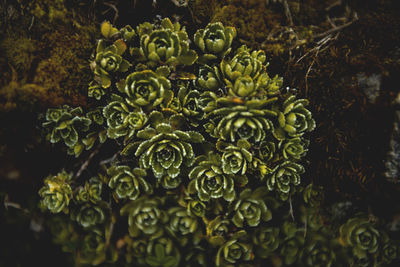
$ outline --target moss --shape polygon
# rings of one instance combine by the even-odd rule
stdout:
[[[64,0],[38,0],[34,1],[31,1],[28,3],[28,7],[32,15],[39,19],[45,19],[49,21],[50,23],[54,21],[65,21],[67,16],[70,14],[67,10],[65,6]]]
[[[19,72],[24,73],[30,68],[34,59],[34,55],[37,49],[37,42],[26,36],[19,36],[16,34],[14,34],[4,39],[0,43],[0,50],[4,57],[6,57],[10,64],[16,68]]]
[[[212,22],[220,21],[225,25],[236,27],[240,41],[252,47],[256,47],[265,40],[267,35],[270,33],[271,29],[280,24],[282,16],[267,8],[265,1],[249,0],[228,0],[225,5],[223,5],[215,11],[212,17]]]
[[[5,72],[0,82],[0,86],[4,86],[0,99],[0,107],[4,110],[11,110],[15,108],[33,108],[38,105],[42,108],[55,105],[66,104],[86,106],[87,86],[92,77],[87,59],[92,52],[96,35],[96,29],[91,22],[82,16],[79,16],[76,10],[67,10],[64,0],[51,1],[45,0],[28,2],[19,0],[19,5],[15,6],[13,13],[17,10],[26,14],[32,20],[23,20],[23,24],[18,24],[9,22],[0,41],[0,50],[5,57],[0,62],[0,66]]]

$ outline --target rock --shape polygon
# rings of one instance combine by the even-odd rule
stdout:
[[[392,182],[397,183],[399,182],[400,166],[400,112],[398,109],[395,113],[394,123],[393,130],[390,140],[389,146],[390,144],[390,146],[385,163],[386,170],[385,175],[388,180]]]
[[[364,73],[361,73],[357,74],[358,83],[358,87],[363,90],[363,91],[367,97],[370,103],[375,103],[377,97],[379,96],[380,92],[382,79],[382,75],[380,74],[376,74],[376,73],[369,76],[368,76]]]

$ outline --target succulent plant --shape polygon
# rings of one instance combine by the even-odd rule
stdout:
[[[328,240],[324,237],[318,234],[314,234],[304,247],[302,254],[302,263],[306,266],[313,266],[320,267],[324,266],[329,267],[334,266],[336,257],[334,250],[330,245]]]
[[[249,244],[242,242],[236,236],[239,234],[235,234],[233,238],[228,241],[218,249],[216,260],[216,266],[237,266],[238,263],[245,261],[250,261],[253,256],[251,248]]]
[[[132,41],[132,39],[136,36],[136,32],[135,31],[130,25],[127,25],[122,28],[121,28],[120,32],[122,37],[124,41],[128,43]]]
[[[183,207],[173,207],[168,210],[169,218],[170,218],[168,227],[174,234],[180,237],[191,234],[194,234],[199,228],[199,223],[198,218],[187,213],[186,209]],[[186,239],[180,238],[180,242],[183,246],[184,245],[186,244],[188,240]]]
[[[272,141],[264,141],[260,143],[258,153],[259,158],[264,161],[269,161],[273,159],[275,155],[277,147],[275,143]]]
[[[88,130],[91,123],[92,123],[90,119],[84,117],[82,108],[71,108],[68,106],[63,106],[62,108],[48,109],[46,116],[47,121],[42,124],[42,126],[49,129],[49,133],[47,135],[47,139],[52,143],[56,143],[63,139],[65,144],[69,147],[74,147],[77,143],[79,138],[78,131],[84,132]]]
[[[189,90],[187,86],[183,85],[184,86],[181,86],[178,92],[177,98],[179,101],[181,108],[181,109],[180,113],[184,115],[189,121],[189,123],[195,127],[199,126],[199,121],[201,120],[204,115],[202,110],[201,110],[199,102],[200,94],[197,90]]]
[[[117,199],[123,199],[127,198],[131,200],[135,200],[141,195],[145,193],[152,193],[152,187],[144,178],[147,174],[145,170],[138,168],[131,170],[130,166],[121,165],[119,166],[113,166],[106,171],[110,177],[108,184],[113,191]]]
[[[230,231],[230,220],[222,218],[222,216],[218,216],[209,222],[208,222],[206,231],[207,233],[207,237],[210,244],[214,246],[220,246],[224,244],[226,240],[226,237]]]
[[[279,232],[279,228],[273,227],[260,227],[255,230],[253,235],[252,236],[252,240],[254,245],[255,253],[258,257],[263,258],[267,258],[278,248],[280,243]]]
[[[98,265],[105,261],[106,257],[105,252],[105,248],[106,250],[104,235],[100,229],[95,228],[90,231],[84,238],[82,244],[82,248],[80,252],[80,263],[94,265]]]
[[[193,194],[197,193],[200,200],[203,201],[208,201],[211,199],[217,199],[223,197],[225,200],[230,201],[234,200],[236,193],[234,189],[234,180],[232,176],[224,173],[221,167],[221,157],[217,154],[210,153],[208,158],[204,156],[199,156],[196,160],[198,163],[192,170],[189,174],[189,178],[192,180],[189,184],[189,192]]]
[[[126,94],[127,98],[125,99],[131,106],[138,107],[147,107],[145,106],[155,107],[159,105],[165,101],[168,101],[172,99],[171,85],[170,81],[166,77],[159,75],[151,70],[145,70],[141,71],[134,72],[128,75],[125,81],[123,81],[118,85],[120,91]]]
[[[148,119],[146,114],[139,109],[135,109],[131,107],[124,101],[122,97],[116,95],[112,97],[113,101],[108,104],[104,109],[103,112],[106,119],[108,127],[107,132],[108,137],[114,139],[125,136],[130,139],[137,131],[143,128],[146,124]]]
[[[307,150],[307,143],[304,142],[301,138],[297,137],[296,138],[286,139],[287,140],[279,142],[279,147],[281,150],[282,155],[285,160],[298,160],[302,158],[306,154]]]
[[[234,214],[232,221],[237,227],[243,227],[244,223],[252,227],[259,225],[261,221],[267,221],[271,220],[272,216],[271,210],[267,206],[264,200],[267,190],[265,187],[260,187],[253,191],[253,192],[249,189],[243,190],[238,198],[234,203],[232,207]]]
[[[155,240],[150,241],[147,248],[147,254],[145,260],[146,266],[178,267],[181,257],[179,252],[171,239],[162,237]]]
[[[217,59],[218,57],[222,58],[226,55],[231,51],[231,45],[233,40],[236,36],[236,29],[232,27],[225,27],[221,22],[217,22],[208,24],[205,29],[200,29],[195,33],[194,38],[195,43],[200,49],[204,54],[203,56],[204,60],[210,60]]]
[[[222,79],[219,68],[216,66],[213,67],[206,65],[199,67],[199,73],[197,78],[195,82],[196,87],[200,90],[203,90],[218,91],[216,90],[222,87]]]
[[[64,141],[69,154],[82,157],[78,164],[67,164],[74,169],[74,176],[65,172],[46,178],[40,192],[41,206],[53,213],[64,212],[63,217],[68,223],[55,240],[67,251],[74,255],[76,265],[87,265],[188,266],[262,266],[271,262],[274,266],[331,264],[336,254],[340,260],[350,251],[314,237],[317,230],[325,233],[319,215],[319,188],[301,185],[300,176],[304,171],[302,160],[308,148],[307,132],[313,130],[315,122],[306,108],[307,100],[281,93],[282,77],[271,78],[267,71],[266,54],[260,50],[251,50],[234,42],[236,29],[212,22],[189,39],[185,27],[166,18],[153,23],[145,22],[134,28],[128,25],[119,30],[107,21],[101,24],[101,36],[91,65],[95,77],[88,87],[88,96],[92,97],[84,113],[83,108],[66,106],[48,109],[43,125],[47,130],[47,138],[53,143]],[[366,256],[383,262],[393,254],[389,244],[374,253],[368,251]],[[355,257],[345,263],[361,261],[362,257]],[[292,217],[297,219],[298,224],[290,222]],[[330,255],[325,248],[335,249]]]
[[[399,258],[400,248],[398,241],[390,240],[388,236],[384,234],[383,239],[385,241],[381,242],[383,243],[381,247],[381,256],[383,264],[389,264],[393,261]]]
[[[257,80],[260,75],[266,75],[265,71],[265,67],[264,63],[266,59],[266,56],[263,50],[249,52],[251,51],[244,45],[235,51],[235,54],[233,58],[229,60],[225,60],[221,61],[220,69],[224,76],[225,80],[228,84],[233,84],[238,78],[243,77],[249,77],[253,80]]]
[[[339,228],[340,234],[340,241],[343,245],[351,247],[354,254],[357,258],[361,259],[367,257],[368,254],[377,252],[380,246],[380,234],[378,230],[365,218],[354,217],[350,219],[343,225]]]
[[[211,119],[210,135],[216,138],[233,143],[243,138],[253,144],[258,143],[264,140],[268,134],[273,132],[273,126],[271,120],[268,118],[273,118],[277,113],[263,107],[271,101],[264,101],[254,100],[245,102],[241,100],[236,101],[236,99],[226,99],[222,98],[215,101],[223,107],[217,108],[205,115],[205,117]]]
[[[85,228],[97,225],[103,223],[105,219],[105,215],[104,210],[99,206],[97,206],[87,203],[83,205],[82,205],[77,212],[73,215],[73,219],[77,221],[81,226]]]
[[[316,206],[320,204],[323,200],[324,196],[323,195],[322,188],[323,190],[322,186],[316,186],[311,183],[304,188],[303,193],[303,198],[305,203],[310,205],[311,206]]]
[[[145,169],[151,168],[154,174],[157,178],[161,178],[167,175],[173,178],[179,175],[182,167],[185,166],[190,167],[193,163],[195,157],[191,143],[198,143],[204,140],[203,136],[197,132],[191,131],[187,131],[175,130],[172,125],[179,124],[182,119],[179,115],[171,116],[167,121],[161,113],[155,111],[151,113],[149,118],[151,127],[148,127],[138,132],[137,137],[145,140],[139,144],[134,156],[139,157],[141,167]]]
[[[188,36],[184,27],[181,27],[179,23],[173,23],[167,18],[162,20],[160,29],[154,29],[146,24],[141,27],[138,32],[140,37],[140,49],[134,50],[134,52],[149,61],[148,63],[150,67],[156,66],[159,64],[166,64],[171,66],[175,66],[179,64],[192,65],[198,57],[195,51],[190,49],[189,46]]]
[[[85,182],[85,185],[78,188],[78,192],[75,196],[75,199],[79,202],[89,202],[89,201],[94,204],[95,204],[101,200],[101,198],[103,183],[96,177],[92,177],[89,181]]]
[[[303,135],[307,131],[312,131],[315,127],[315,122],[312,118],[311,112],[304,107],[309,103],[306,99],[298,99],[296,100],[295,96],[290,96],[283,102],[281,110],[278,115],[278,124],[274,130],[274,135],[277,139],[281,140],[285,139],[286,134],[291,137],[298,137]]]
[[[305,240],[304,239],[303,233],[297,232],[296,233],[290,236],[289,236],[282,241],[280,248],[280,255],[282,255],[284,264],[287,266],[291,265],[299,260]]]
[[[121,55],[126,51],[126,45],[122,39],[119,39],[109,46],[107,46],[105,41],[100,40],[97,46],[96,52],[96,56],[95,61],[92,62],[92,68],[97,78],[98,76],[98,81],[103,88],[107,88],[111,86],[111,78],[112,73],[117,72],[126,72],[130,66],[130,63],[125,59],[123,59]]]
[[[287,199],[289,193],[293,191],[295,186],[300,185],[300,176],[304,171],[304,167],[299,164],[289,161],[284,161],[282,164],[278,165],[273,169],[271,173],[267,175],[267,188],[271,191],[276,190],[280,195],[282,199]]]
[[[72,175],[64,171],[63,171],[54,176],[48,176],[44,181],[44,186],[39,190],[39,194],[41,198],[41,206],[48,209],[51,213],[58,213],[62,211],[67,211],[69,203],[72,198],[72,190],[70,184],[71,179]]]
[[[103,97],[102,96],[106,94],[107,92],[106,88],[104,88],[96,82],[94,81],[93,81],[89,83],[88,91],[88,95],[89,97],[93,97],[97,100],[99,100]]]
[[[223,149],[224,152],[222,156],[222,168],[225,174],[238,174],[245,175],[247,170],[248,166],[250,166],[252,162],[252,154],[248,151],[252,145],[244,139],[242,139],[237,142],[237,146],[228,145],[227,147]]]
[[[154,197],[150,199],[148,196],[143,196],[139,198],[126,204],[120,211],[121,215],[128,215],[129,232],[132,237],[138,237],[141,233],[145,235],[150,235],[154,237],[158,237],[162,235],[163,231],[163,224],[168,221],[168,217],[166,212],[161,209],[161,199]]]

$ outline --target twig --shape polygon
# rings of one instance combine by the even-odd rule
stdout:
[[[118,152],[117,152],[111,157],[107,159],[103,160],[99,162],[99,165],[104,165],[114,161],[120,152],[119,150]]]
[[[307,227],[308,217],[307,215],[305,219],[304,230],[304,239],[306,237],[307,231]]]
[[[294,215],[293,212],[293,208],[292,204],[291,195],[289,197],[289,202],[290,208],[289,213],[291,216],[293,221],[295,221]]]
[[[336,32],[341,30],[349,26],[353,23],[358,20],[358,19],[357,15],[353,20],[349,22],[331,29],[322,33],[315,35],[314,38],[321,38]]]
[[[112,220],[110,223],[109,229],[107,230],[109,230],[105,245],[105,247],[108,247],[110,243],[111,238],[114,228],[114,223]]]
[[[115,12],[115,14],[113,19],[113,23],[114,25],[116,21],[119,16],[119,12],[116,6],[115,5],[110,3],[104,2],[104,5],[108,6],[114,10]]]
[[[293,21],[290,10],[287,0],[284,0],[283,2],[285,13],[286,16],[289,24],[289,26],[293,26]]]
[[[102,146],[101,142],[96,148],[89,156],[87,160],[83,163],[81,167],[77,172],[74,177],[77,178],[81,175],[84,170],[86,170],[86,169],[94,156],[98,153],[101,146]]]
[[[36,17],[32,16],[31,22],[29,28],[28,26],[28,31],[30,31],[34,24],[34,18]]]
[[[29,214],[29,211],[26,209],[22,208],[20,204],[19,203],[11,202],[9,200],[8,194],[7,194],[4,199],[4,206],[7,211],[9,206],[10,207],[20,210],[25,213],[28,214]]]

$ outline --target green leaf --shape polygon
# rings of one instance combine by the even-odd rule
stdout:
[[[155,72],[159,75],[164,77],[168,77],[169,76],[171,72],[168,66],[161,66],[157,68]]]
[[[148,140],[146,139],[150,139],[157,134],[156,130],[152,128],[146,128],[142,130],[141,130],[137,133],[137,137],[143,139]]]
[[[117,50],[117,54],[120,55],[121,55],[126,51],[127,47],[126,43],[121,39],[119,39],[115,41],[114,44],[116,46]]]
[[[101,25],[101,31],[102,35],[106,38],[109,38],[118,32],[118,30],[112,26],[112,24],[108,21],[104,21]]]
[[[205,139],[204,138],[200,133],[192,131],[189,131],[188,133],[190,136],[190,141],[194,143],[199,143],[204,142]]]
[[[178,59],[179,62],[185,65],[192,65],[196,61],[198,57],[197,53],[193,50],[188,50],[186,54],[182,55],[179,56]]]
[[[124,156],[128,156],[132,154],[134,154],[135,151],[137,146],[135,143],[128,143],[125,147],[121,152],[120,154]]]

